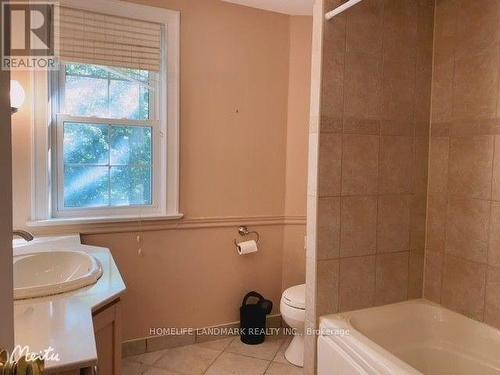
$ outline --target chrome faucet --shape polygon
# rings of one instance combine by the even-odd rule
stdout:
[[[18,236],[21,237],[28,242],[32,241],[34,238],[33,234],[23,230],[14,230],[13,233],[14,236]]]

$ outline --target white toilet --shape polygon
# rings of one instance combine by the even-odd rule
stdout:
[[[288,288],[283,293],[280,304],[280,311],[283,319],[288,326],[296,330],[296,334],[285,352],[285,357],[290,363],[303,368],[304,358],[304,336],[303,336],[305,324],[305,284],[298,285]]]

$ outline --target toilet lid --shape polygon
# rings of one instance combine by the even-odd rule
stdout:
[[[305,309],[305,284],[295,286],[291,287],[285,290],[283,294],[283,301],[288,305],[295,308],[300,309]]]

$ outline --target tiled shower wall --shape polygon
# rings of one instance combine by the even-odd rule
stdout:
[[[500,2],[496,0],[436,0],[436,6],[430,166],[429,177],[429,210],[427,226],[425,297],[468,316],[500,328],[500,105],[499,89],[500,53]]]
[[[361,3],[324,25],[318,179],[317,246],[317,315],[390,303],[422,296],[425,232],[431,80],[433,17],[433,0],[364,0]],[[325,1],[325,10],[334,9],[341,1]]]
[[[320,24],[324,13],[341,4],[342,0],[316,0],[314,38],[322,31],[321,47],[313,42],[313,60],[308,207],[307,302],[306,327],[317,328],[317,317],[324,314],[390,303],[422,296],[426,218],[427,176],[430,118],[434,0],[365,0],[332,20]],[[314,338],[306,337],[306,375],[314,372]],[[315,56],[322,60],[321,78],[316,78]],[[311,177],[317,169],[317,181]]]

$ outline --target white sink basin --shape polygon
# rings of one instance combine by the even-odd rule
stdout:
[[[15,256],[13,257],[14,285],[14,299],[22,299],[40,297],[62,293],[81,288],[96,283],[102,274],[102,268],[99,262],[92,256],[84,252],[72,251],[54,251],[52,252],[40,252]]]

